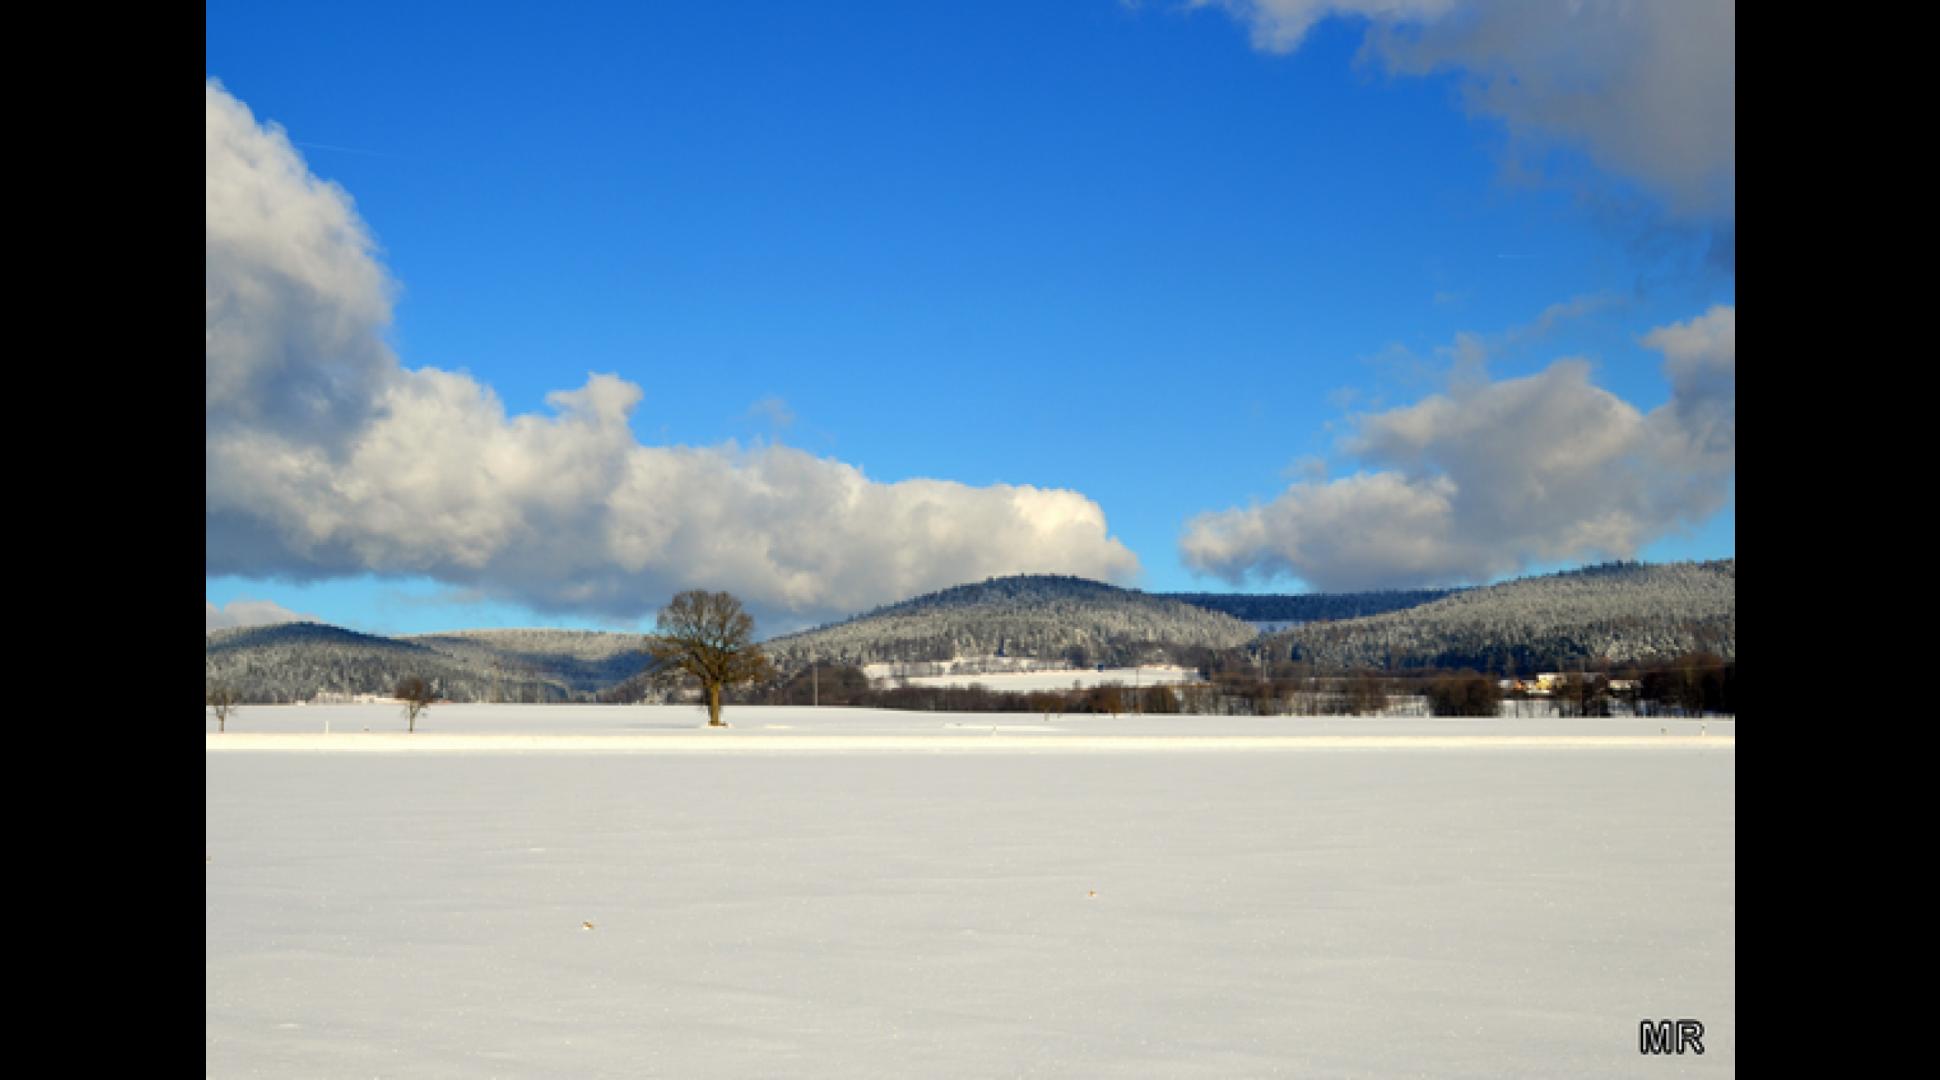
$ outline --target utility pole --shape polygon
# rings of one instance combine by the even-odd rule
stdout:
[[[812,693],[812,708],[819,708],[819,694],[818,667],[812,652],[810,656]]]

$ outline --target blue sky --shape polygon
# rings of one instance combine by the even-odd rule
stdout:
[[[1515,20],[1496,5],[1430,1],[1369,20],[1351,3],[1073,3],[578,5],[207,4],[210,260],[208,626],[294,614],[386,634],[508,624],[640,628],[679,587],[730,588],[778,630],[998,572],[1069,571],[1154,591],[1349,588],[1486,580],[1612,558],[1717,558],[1734,554],[1735,395],[1731,5],[1595,6],[1578,17]],[[1705,71],[1662,66],[1694,50]]]

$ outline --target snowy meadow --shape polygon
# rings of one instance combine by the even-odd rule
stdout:
[[[1732,1074],[1735,1060],[1735,724],[1687,722],[997,716],[741,707],[727,710],[733,730],[703,734],[694,707],[433,706],[410,737],[395,706],[241,707],[206,753],[205,1073],[211,1076],[1478,1076]],[[1682,1017],[1704,1023],[1703,1055],[1641,1056],[1638,1022]],[[452,747],[409,753],[269,749],[289,746],[453,736]],[[611,737],[613,750],[486,750],[520,735]],[[683,753],[673,741],[701,733],[713,748]],[[762,741],[779,733],[823,740],[810,746]],[[959,738],[975,730],[989,748],[966,753]],[[1220,738],[1278,737],[1243,751]]]

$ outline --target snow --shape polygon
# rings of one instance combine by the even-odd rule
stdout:
[[[991,728],[1044,732],[1086,741],[1108,736],[1164,736],[1182,747],[1187,739],[1232,737],[1273,738],[1423,736],[1440,738],[1509,737],[1547,738],[1593,736],[1614,747],[1613,736],[1701,736],[1729,739],[1735,735],[1735,719],[1505,717],[1501,718],[1234,716],[1100,714],[973,713],[829,707],[727,705],[722,712],[728,731],[706,731],[706,711],[697,705],[434,704],[418,716],[416,734],[405,735],[407,723],[401,706],[368,704],[239,706],[228,718],[225,734],[218,734],[213,713],[205,709],[207,744],[211,750],[250,740],[235,737],[262,734],[350,735],[396,733],[401,741],[444,736],[516,736],[522,738],[576,736],[655,738],[672,747],[679,736],[703,733],[711,739],[743,741],[772,732],[827,741],[867,736],[933,740]]]
[[[1139,668],[1070,669],[1024,672],[1004,672],[968,675],[916,676],[906,679],[911,686],[965,686],[980,684],[993,691],[1026,692],[1045,690],[1065,690],[1117,683],[1128,689],[1158,685],[1175,685],[1203,682],[1195,670],[1173,666],[1150,665]]]
[[[1160,685],[1178,685],[1204,682],[1195,669],[1174,665],[1143,665],[1135,667],[990,670],[1000,661],[989,658],[978,658],[974,661],[951,661],[915,664],[876,663],[863,666],[864,673],[871,679],[904,682],[914,686],[963,687],[979,684],[992,691],[1023,692],[1085,688],[1113,683],[1132,688]],[[935,674],[905,674],[906,671],[924,671],[939,667],[953,669]]]
[[[1735,1070],[1735,755],[1731,738],[1659,735],[1655,721],[1394,721],[1181,717],[1036,723],[1032,717],[729,707],[730,731],[702,733],[693,707],[434,706],[407,737],[400,709],[351,706],[239,708],[230,731],[315,734],[368,720],[399,744],[435,731],[459,737],[718,735],[736,753],[206,753],[205,1068],[206,1076],[850,1076],[1729,1075]],[[1161,741],[1303,729],[1316,738],[1373,733],[1394,744],[1367,753],[1124,752],[1108,748],[1117,723]],[[1636,1050],[1640,1019],[1701,1019],[1706,1054],[1647,1059]],[[1591,744],[1580,725],[1599,725],[1612,747],[1650,731],[1655,749],[1503,747],[1485,736],[1557,732]],[[976,754],[947,746],[974,722],[1037,747]],[[733,740],[782,735],[822,739],[828,752],[770,749]],[[841,743],[870,737],[914,752],[849,752]]]

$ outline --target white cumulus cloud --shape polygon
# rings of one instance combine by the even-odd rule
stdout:
[[[1642,342],[1664,353],[1672,399],[1647,414],[1591,383],[1586,360],[1561,359],[1535,375],[1496,381],[1469,379],[1413,405],[1358,418],[1344,449],[1375,467],[1340,479],[1301,479],[1265,505],[1202,514],[1188,522],[1180,547],[1187,565],[1234,581],[1288,575],[1322,591],[1351,590],[1488,580],[1538,563],[1632,557],[1643,544],[1716,513],[1728,498],[1735,467],[1735,309],[1719,305],[1697,318],[1653,331]]]
[[[205,599],[205,633],[216,630],[306,621],[314,622],[319,621],[315,616],[296,612],[272,601],[244,599],[238,599],[220,607]]]
[[[977,487],[932,478],[878,483],[853,466],[783,446],[652,446],[639,443],[627,420],[644,391],[616,375],[591,373],[581,387],[551,393],[549,415],[509,415],[493,390],[462,373],[402,366],[383,343],[394,288],[376,258],[375,245],[346,192],[313,176],[281,130],[259,122],[213,79],[207,85],[206,572],[317,578],[362,573],[421,575],[543,610],[625,618],[651,614],[672,592],[691,587],[728,589],[760,611],[799,619],[844,614],[935,588],[1005,573],[1054,571],[1123,582],[1138,573],[1137,558],[1110,534],[1101,507],[1078,492],[1001,484]]]
[[[1500,120],[1521,149],[1538,158],[1551,147],[1579,149],[1600,168],[1640,183],[1661,196],[1677,216],[1728,223],[1735,215],[1735,0],[1194,0],[1193,6],[1219,6],[1248,27],[1254,47],[1279,54],[1294,51],[1317,21],[1335,16],[1358,16],[1369,22],[1362,53],[1398,76],[1453,73],[1470,112]]]

